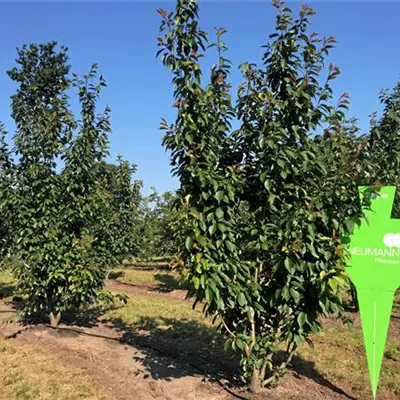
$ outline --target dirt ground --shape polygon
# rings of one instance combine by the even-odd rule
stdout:
[[[306,362],[299,362],[295,371],[289,371],[278,388],[267,391],[261,395],[252,397],[246,392],[240,392],[237,380],[235,383],[234,372],[222,375],[220,371],[230,371],[231,366],[225,364],[212,354],[208,357],[196,351],[196,343],[191,349],[186,347],[184,353],[177,340],[174,344],[159,337],[154,337],[142,332],[130,331],[114,325],[100,318],[96,323],[85,326],[77,325],[61,325],[55,330],[46,325],[39,325],[24,327],[14,323],[0,324],[0,340],[7,340],[19,344],[37,344],[49,354],[55,355],[63,364],[78,368],[88,374],[94,383],[96,395],[92,400],[218,400],[229,399],[314,400],[356,399],[349,394],[352,388],[339,387],[326,380],[315,372],[313,365]],[[132,293],[136,291],[153,296],[167,296],[183,298],[185,292],[177,290],[166,293],[153,292],[151,286],[139,287],[108,281],[108,289]],[[0,320],[10,318],[14,312],[12,304],[0,299]],[[357,397],[361,400],[368,399]]]

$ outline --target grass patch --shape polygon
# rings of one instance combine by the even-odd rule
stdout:
[[[16,287],[17,283],[16,279],[12,276],[11,272],[7,269],[4,269],[0,270],[0,298],[11,297]]]
[[[0,269],[0,285],[13,284],[15,285],[16,284],[16,280],[8,269],[3,269],[5,270]]]
[[[129,267],[146,269],[150,270],[159,268],[160,269],[171,269],[170,265],[171,259],[172,258],[166,257],[154,257],[156,258],[146,259],[141,259],[123,260],[121,264],[124,266]]]
[[[309,370],[311,365],[315,372],[324,378],[340,387],[345,387],[352,390],[357,395],[364,395],[368,396],[370,393],[370,384],[366,358],[361,330],[355,328],[338,325],[339,326],[325,326],[323,330],[317,335],[313,337],[314,345],[314,349],[304,344],[298,351],[299,358],[295,358],[294,367],[300,371]],[[400,338],[387,340],[386,349],[381,372],[379,391],[383,399],[385,394],[394,394],[400,397]]]
[[[174,271],[152,271],[140,270],[121,268],[115,268],[109,273],[109,278],[119,281],[140,284],[156,284],[162,286],[166,286],[172,289],[177,289],[181,288],[179,284],[179,274]]]
[[[210,320],[203,315],[200,309],[192,309],[192,305],[188,302],[183,300],[138,294],[129,296],[127,304],[117,309],[111,310],[105,313],[104,317],[109,320],[116,322],[134,330],[143,331],[147,331],[151,333],[162,331],[167,337],[201,337],[206,340],[217,335]]]
[[[90,388],[93,384],[87,374],[83,370],[66,365],[54,355],[41,346],[35,344],[4,342],[0,342],[0,399],[15,400],[63,400],[98,399]]]

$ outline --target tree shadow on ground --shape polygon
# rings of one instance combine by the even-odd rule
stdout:
[[[181,284],[177,278],[169,274],[166,274],[158,273],[154,275],[155,278],[158,283],[158,285],[151,289],[149,290],[163,293],[167,293],[171,292],[175,290],[183,290],[185,289],[184,285],[181,285]]]
[[[117,280],[119,278],[123,277],[125,275],[124,271],[115,271],[111,270],[108,274],[108,279],[112,279]]]
[[[15,289],[15,285],[11,284],[10,285],[6,284],[8,285],[0,285],[0,299],[11,297],[13,296]]]
[[[154,276],[156,282],[147,283],[141,282],[127,281],[123,279],[125,275],[124,271],[111,271],[108,276],[111,281],[115,281],[120,284],[130,287],[140,288],[145,289],[150,292],[163,293],[168,293],[172,292],[176,290],[187,290],[186,286],[181,284],[178,278],[167,273],[156,273]]]
[[[168,381],[177,378],[190,375],[203,375],[212,381],[225,382],[228,387],[235,388],[244,386],[240,375],[239,358],[231,352],[223,352],[223,339],[216,333],[214,328],[206,326],[200,322],[193,321],[159,317],[160,318],[142,317],[132,326],[127,326],[121,319],[117,318],[107,320],[121,332],[123,341],[128,343],[140,349],[142,355],[134,357],[134,361],[140,362],[144,367],[144,371],[139,371],[144,377],[149,375],[156,380],[160,379]],[[335,393],[339,394],[350,400],[356,399],[321,375],[315,368],[315,363],[296,356],[292,362],[291,369],[296,376],[303,376],[330,390]],[[184,363],[187,368],[181,368]]]
[[[69,327],[93,328],[99,325],[99,320],[106,312],[120,308],[124,306],[124,301],[122,304],[117,296],[114,303],[110,302],[105,304],[100,302],[86,308],[74,308],[61,314],[61,318],[60,323]],[[29,315],[20,315],[19,322],[23,325],[30,325],[49,324],[49,314],[41,312]],[[23,309],[23,300],[19,299],[15,300],[13,298],[12,303],[13,307],[16,311]]]
[[[96,306],[86,310],[73,310],[67,311],[61,314],[61,318],[60,323],[69,326],[87,328],[92,328],[98,325],[100,315],[103,315],[106,310],[104,308]],[[25,315],[21,315],[19,321],[23,326],[29,325],[33,325],[50,324],[49,315],[40,312],[35,314]],[[21,304],[19,302],[15,307],[21,308]]]
[[[237,385],[240,381],[239,361],[235,355],[223,351],[223,341],[212,327],[208,327],[201,323],[194,321],[160,317],[141,317],[132,326],[128,326],[119,318],[112,318],[107,320],[122,334],[122,340],[140,349],[143,355],[133,358],[144,366],[145,371],[141,371],[144,375],[149,374],[155,379],[171,380],[176,378],[193,375],[205,375],[211,379],[226,380]]]
[[[295,375],[296,376],[302,376],[307,378],[313,381],[318,384],[327,388],[333,392],[343,396],[350,400],[356,400],[356,398],[352,396],[339,387],[334,384],[320,374],[315,368],[315,362],[305,360],[301,357],[296,355],[293,359],[291,364],[291,368]]]

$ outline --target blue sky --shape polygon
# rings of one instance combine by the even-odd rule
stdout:
[[[25,43],[55,40],[69,47],[70,61],[74,72],[82,73],[88,70],[92,62],[98,62],[100,72],[106,78],[108,86],[103,92],[102,103],[110,106],[112,110],[111,161],[119,154],[139,166],[136,177],[144,181],[146,193],[152,185],[161,191],[177,188],[177,180],[171,176],[168,157],[161,145],[161,133],[158,129],[160,118],[164,117],[171,122],[173,118],[171,76],[155,57],[157,36],[160,19],[155,10],[159,7],[171,9],[172,2],[145,2],[57,3],[44,2],[38,3],[0,2],[0,120],[4,121],[11,132],[13,128],[9,115],[9,97],[16,89],[4,72],[15,65],[16,48]],[[368,129],[368,115],[374,110],[379,110],[378,93],[380,89],[393,87],[399,78],[400,54],[399,48],[400,26],[398,19],[400,12],[400,2],[317,2],[313,1],[309,3],[318,13],[313,19],[313,29],[323,35],[334,35],[339,42],[330,57],[331,61],[340,66],[343,75],[333,84],[337,94],[346,91],[351,95],[352,103],[349,115],[359,118],[359,125],[364,130]],[[275,12],[268,1],[205,2],[200,2],[201,28],[212,32],[214,26],[223,26],[229,31],[225,38],[230,49],[228,55],[233,62],[234,70],[231,80],[235,86],[241,79],[236,67],[243,61],[259,61],[267,35],[273,31]],[[296,10],[299,3],[287,3]],[[210,54],[212,63],[215,54]]]

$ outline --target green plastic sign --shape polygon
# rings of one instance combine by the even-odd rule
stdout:
[[[367,221],[363,221],[360,227],[356,227],[350,239],[349,250],[352,258],[346,270],[356,289],[358,300],[372,391],[375,400],[376,396],[386,340],[395,292],[400,285],[400,220],[390,218],[396,190],[395,186],[380,187],[371,200],[371,210],[366,212]],[[359,187],[361,197],[366,187]]]

